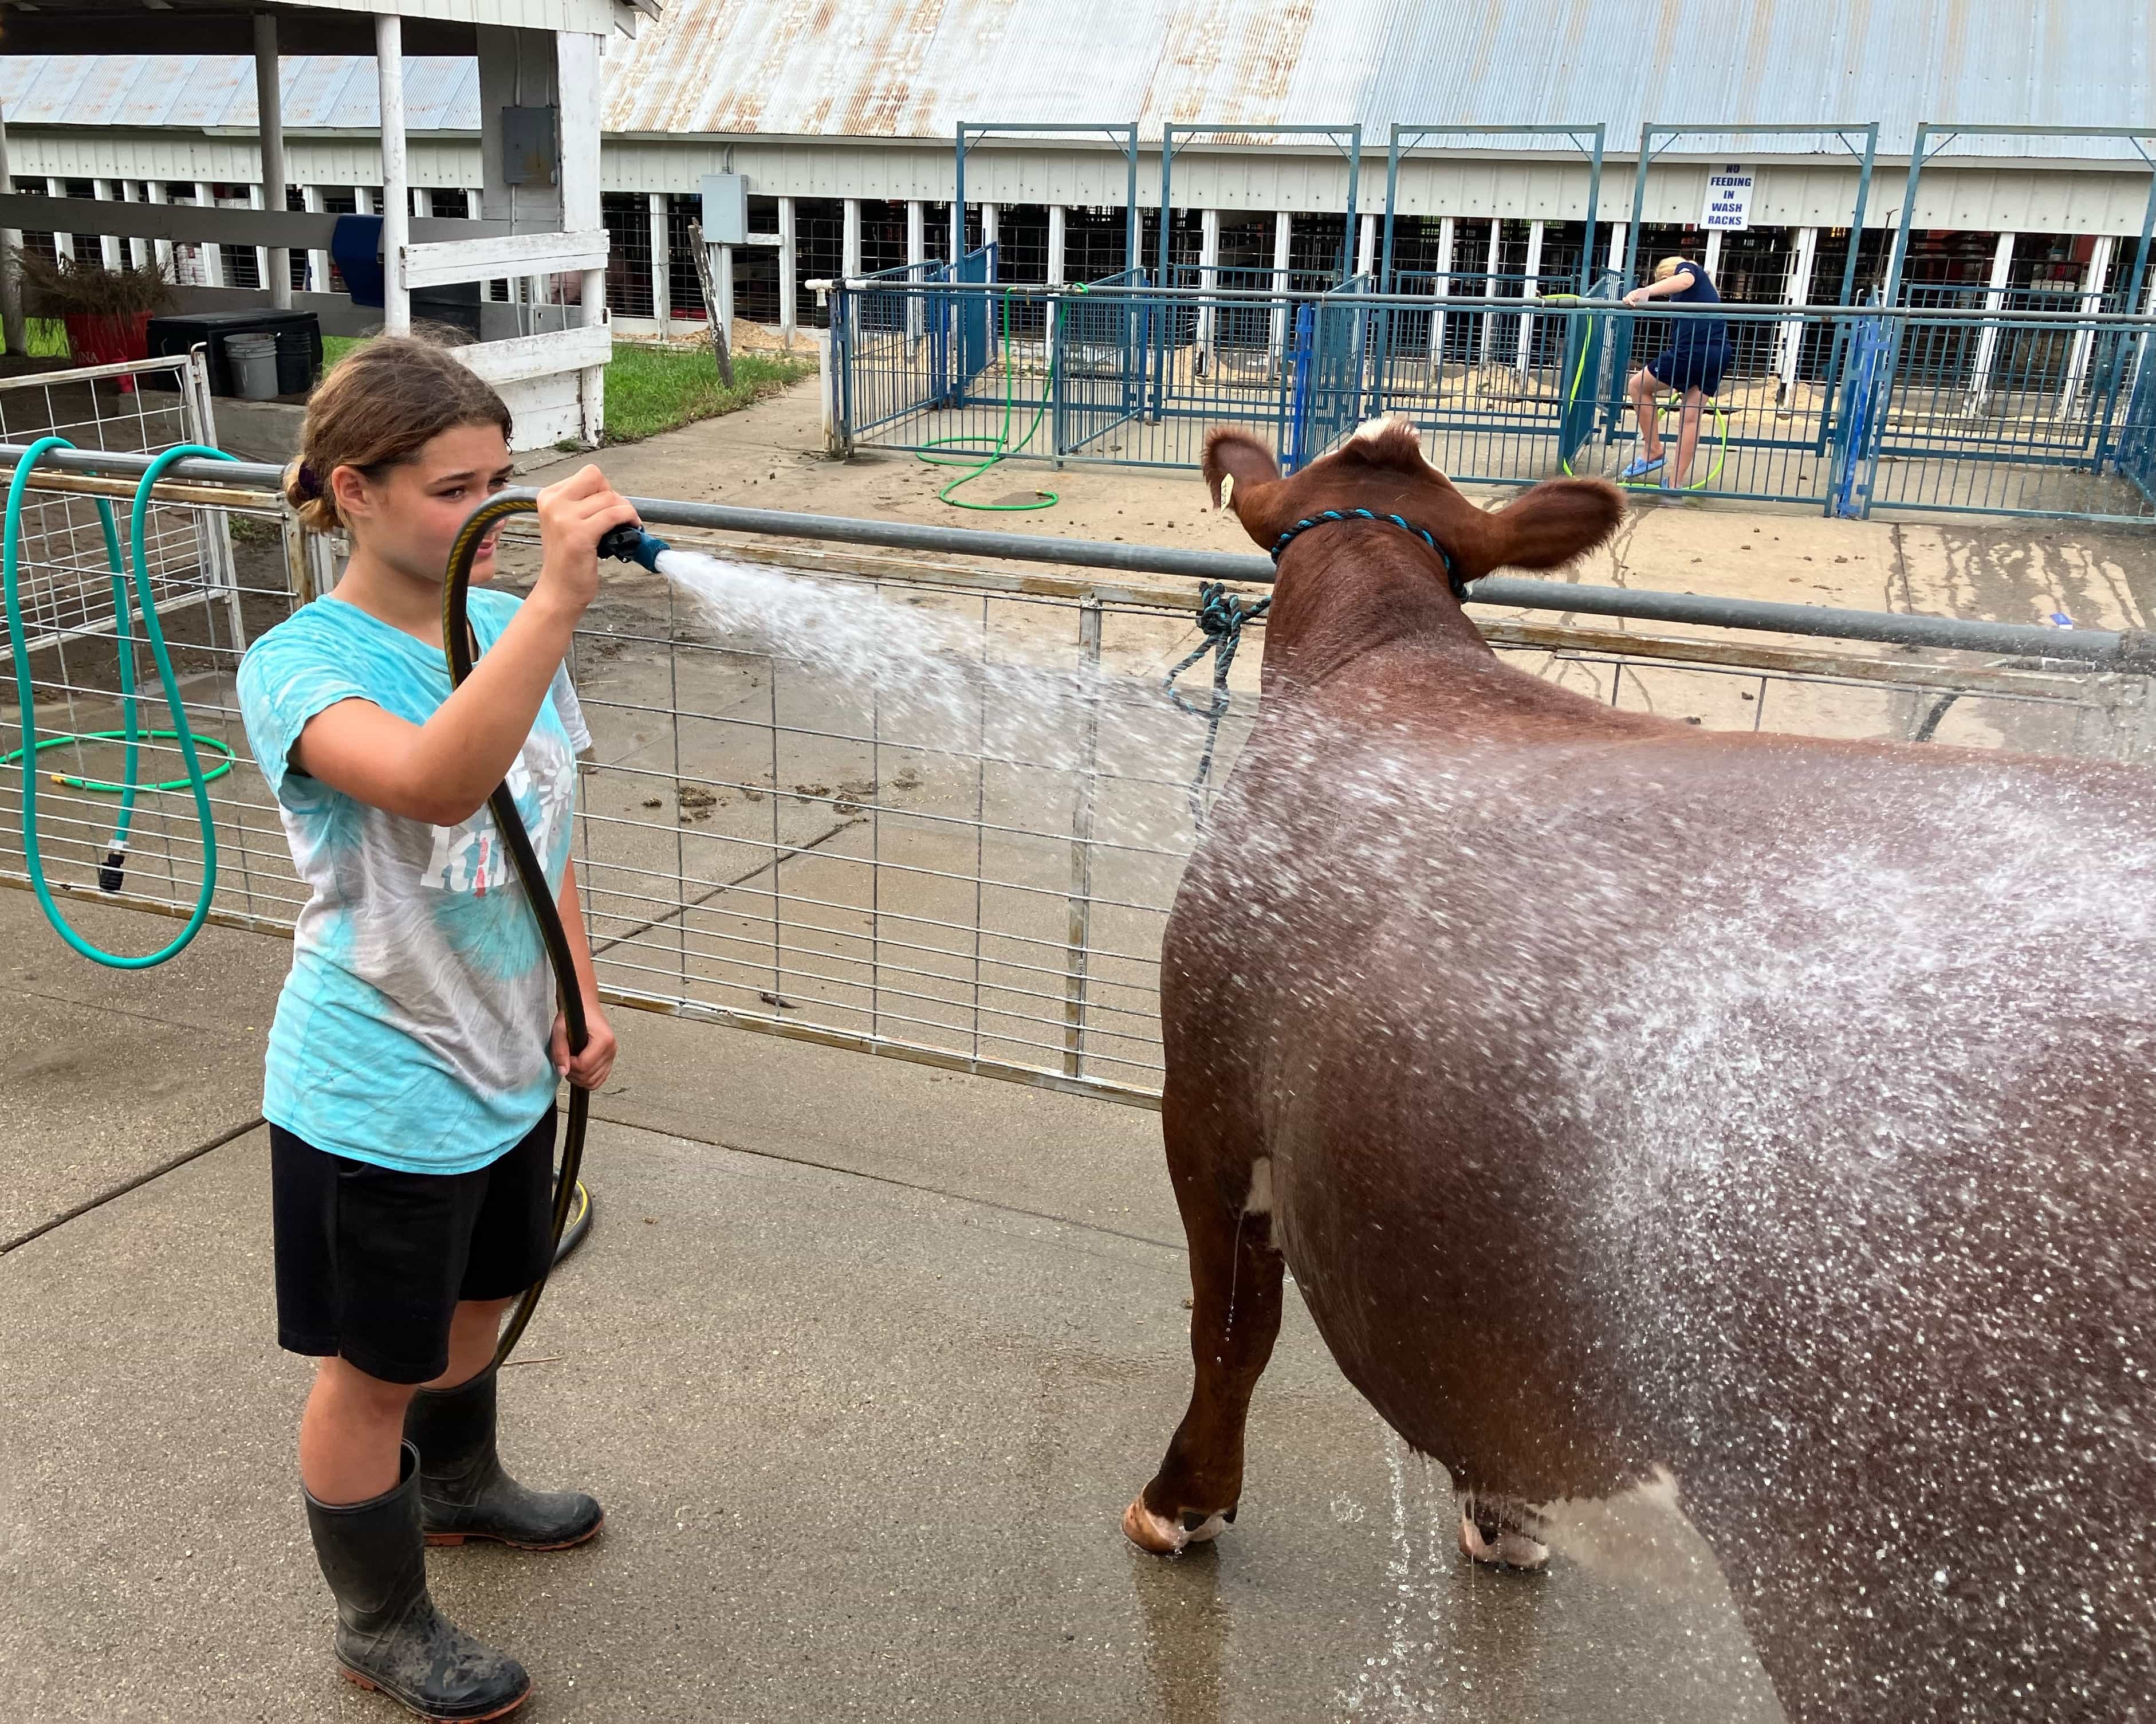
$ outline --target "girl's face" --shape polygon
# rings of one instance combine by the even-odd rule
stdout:
[[[451,546],[459,527],[476,505],[511,482],[512,466],[503,435],[493,424],[457,426],[434,436],[413,458],[392,466],[376,481],[352,467],[339,467],[331,476],[339,513],[356,548],[414,580],[439,584],[444,579]],[[473,563],[473,583],[489,581],[495,571],[496,530],[481,542]]]

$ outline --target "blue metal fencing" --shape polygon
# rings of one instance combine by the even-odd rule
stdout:
[[[1432,461],[1460,482],[1509,486],[1569,471],[1616,476],[1639,451],[1640,433],[1627,380],[1669,343],[1685,310],[1622,304],[1609,275],[1588,292],[1532,297],[1377,294],[1366,277],[1322,291],[1161,289],[1132,270],[1081,288],[1043,289],[932,278],[893,270],[836,293],[834,354],[845,432],[855,441],[917,449],[955,435],[989,434],[1011,407],[1051,409],[1052,430],[1020,451],[1031,457],[1194,467],[1212,426],[1237,425],[1266,440],[1291,467],[1316,458],[1373,412],[1400,412],[1419,428]],[[2143,362],[2156,322],[2114,312],[1980,302],[1890,306],[1721,305],[1731,359],[1716,394],[1697,409],[1697,450],[1680,481],[1702,496],[1807,505],[1826,513],[1939,510],[2136,522],[2156,519],[2150,468],[2156,388]],[[1657,385],[1645,403],[1665,442],[1679,442],[1684,404]],[[1029,340],[1001,340],[1005,304],[1045,301]]]

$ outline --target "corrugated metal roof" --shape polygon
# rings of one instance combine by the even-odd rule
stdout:
[[[1147,136],[1170,121],[1257,126],[1360,121],[1379,152],[1393,121],[1500,124],[1604,121],[1613,153],[1630,152],[1642,121],[1798,124],[1879,119],[1883,155],[1906,154],[1920,119],[2030,125],[2156,125],[2156,0],[1525,0],[1454,8],[1420,0],[671,0],[663,17],[607,48],[604,126],[608,133],[949,138],[959,120],[1115,121],[1136,117]],[[252,67],[244,59],[0,59],[0,105],[17,125],[254,126]],[[372,129],[376,124],[370,61],[295,58],[285,64],[287,126]],[[470,61],[412,60],[406,75],[413,131],[477,129],[477,78]],[[2067,141],[1969,138],[1958,148],[1989,155],[2111,156],[2118,147]],[[1717,153],[1732,146],[1703,136],[1680,147],[1687,153]],[[1743,146],[1748,156],[1777,152],[1762,139]]]
[[[9,125],[116,129],[257,129],[254,61],[239,56],[0,56],[0,113]],[[372,57],[288,57],[281,61],[282,105],[286,130],[380,131],[375,64]],[[465,59],[409,58],[404,63],[408,131],[477,131],[479,126],[477,62]]]

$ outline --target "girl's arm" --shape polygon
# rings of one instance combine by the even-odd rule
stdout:
[[[1625,296],[1625,304],[1636,305],[1650,300],[1674,296],[1686,290],[1693,285],[1694,277],[1689,265],[1681,267],[1663,280],[1644,285],[1630,291]]]
[[[367,805],[439,826],[455,826],[472,816],[505,775],[528,736],[553,677],[568,651],[575,626],[598,590],[597,543],[608,528],[637,519],[633,507],[613,491],[594,466],[542,491],[538,501],[543,550],[542,571],[531,593],[466,680],[424,724],[416,725],[364,700],[351,699],[330,706],[308,721],[293,752],[293,764],[309,775]]]
[[[595,1088],[605,1083],[616,1057],[617,1041],[603,1012],[572,859],[567,865],[557,904],[571,951],[587,1022],[588,1041],[583,1052],[572,1058],[568,1052],[566,1020],[557,1013],[552,1039],[552,1052],[557,1070],[580,1088]]]

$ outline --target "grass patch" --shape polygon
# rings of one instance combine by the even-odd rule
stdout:
[[[606,373],[604,441],[609,445],[633,442],[686,425],[737,410],[784,389],[815,371],[814,358],[751,353],[734,355],[735,384],[730,389],[721,384],[708,345],[645,345],[617,340]],[[369,337],[324,337],[324,366],[332,366]]]
[[[609,444],[632,442],[688,424],[732,412],[782,390],[814,371],[814,359],[747,352],[733,356],[734,386],[722,385],[709,346],[642,346],[618,342],[606,374],[605,440]]]

